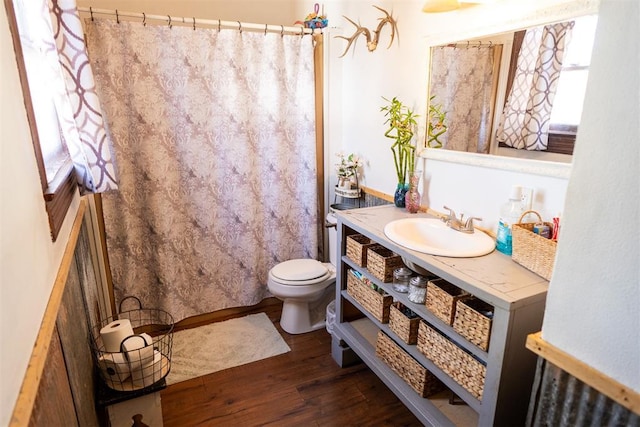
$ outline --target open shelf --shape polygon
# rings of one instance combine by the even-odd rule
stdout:
[[[536,357],[524,347],[524,343],[528,334],[538,331],[541,327],[548,282],[539,278],[501,254],[493,253],[483,257],[460,259],[424,255],[393,244],[384,234],[384,226],[391,221],[411,216],[405,211],[388,205],[337,212],[338,248],[339,258],[336,281],[336,320],[332,345],[333,358],[342,366],[360,359],[372,370],[425,425],[449,426],[490,425],[524,425],[535,371]],[[360,234],[441,277],[494,307],[488,351],[481,349],[433,314],[425,305],[410,302],[407,294],[394,291],[391,283],[385,283],[373,276],[367,268],[361,267],[345,256],[347,235]],[[349,269],[356,271],[416,314],[445,339],[435,340],[433,356],[446,364],[452,359],[455,365],[439,368],[414,345],[408,344],[395,334],[388,325],[380,322],[346,291]],[[382,360],[376,354],[377,331],[382,331],[398,346],[441,381],[449,390],[424,399]],[[452,392],[467,405],[451,405],[447,394]],[[479,399],[456,381],[463,381],[475,390]]]
[[[342,291],[343,298],[358,308],[377,329],[383,331],[416,360],[429,371],[439,379],[453,392],[472,408],[478,412],[482,403],[472,395],[465,389],[453,380],[445,373],[428,359],[417,349],[416,345],[410,345],[403,342],[390,328],[388,324],[383,324],[379,322],[369,314],[370,313],[354,299],[346,291]],[[372,347],[375,357],[375,340],[372,345]],[[411,389],[419,399],[424,399],[418,395]],[[380,361],[376,358],[380,363],[384,364],[384,362]],[[349,323],[343,323],[344,326]]]
[[[485,365],[488,359],[488,353],[469,341],[452,328],[453,327],[445,323],[428,310],[424,304],[419,304],[409,301],[407,293],[400,293],[394,290],[391,283],[385,283],[376,278],[364,267],[359,267],[351,260],[347,257],[343,255],[342,261],[353,269],[362,273],[368,279],[384,290],[387,294],[392,295],[395,301],[398,301],[416,313],[433,327],[448,336],[449,339],[472,354]],[[346,274],[349,274],[347,270]]]

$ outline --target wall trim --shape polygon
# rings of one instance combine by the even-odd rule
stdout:
[[[419,157],[423,158],[487,168],[514,172],[531,174],[545,176],[567,180],[570,176],[572,165],[569,163],[565,163],[537,160],[524,159],[512,157],[463,152],[448,150],[427,148],[421,151]]]
[[[560,368],[589,386],[610,398],[622,406],[637,414],[640,414],[640,393],[636,392],[628,387],[620,383],[542,339],[541,332],[528,335],[526,343],[527,348],[541,357]]]
[[[28,426],[47,357],[65,287],[82,225],[87,204],[86,198],[82,197],[79,204],[61,262],[36,340],[14,408],[9,427]]]

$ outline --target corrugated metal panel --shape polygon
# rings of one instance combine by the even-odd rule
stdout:
[[[553,427],[579,427],[583,426],[596,427],[640,426],[640,415],[634,413],[552,364],[539,357],[536,376],[527,422],[527,426],[538,427],[544,426]]]

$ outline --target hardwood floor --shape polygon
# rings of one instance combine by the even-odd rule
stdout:
[[[259,311],[265,312],[273,322],[291,349],[288,353],[168,386],[161,394],[164,427],[214,426],[386,426],[418,426],[422,425],[412,414],[363,363],[341,369],[330,356],[331,337],[324,329],[301,335],[290,335],[282,331],[279,324],[281,306],[279,302],[264,305],[243,313],[234,313],[223,318],[236,317]]]

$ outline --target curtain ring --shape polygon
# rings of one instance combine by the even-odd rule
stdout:
[[[193,18],[193,29],[195,32],[196,28],[196,21],[194,16]]]
[[[301,39],[302,39],[304,35],[304,27],[301,27],[301,35],[300,33]]]
[[[92,7],[90,7],[90,13],[91,21],[94,21],[93,10],[92,12]]]
[[[143,26],[147,27],[146,26],[146,15],[143,11],[143,20],[142,22]]]
[[[221,28],[221,21],[219,18],[218,23],[218,32],[220,32]]]
[[[239,25],[239,31],[241,35],[242,33],[242,26],[240,21],[237,21]]]
[[[172,26],[172,20],[170,15],[166,15],[168,16],[168,26],[171,30]]]
[[[285,26],[281,25],[281,37],[283,37],[284,33],[284,27]]]
[[[265,24],[265,29],[264,33],[265,37],[267,35],[268,25],[269,24]]]
[[[116,15],[116,19],[118,24],[120,23],[119,18],[118,10],[116,9],[115,11]]]

